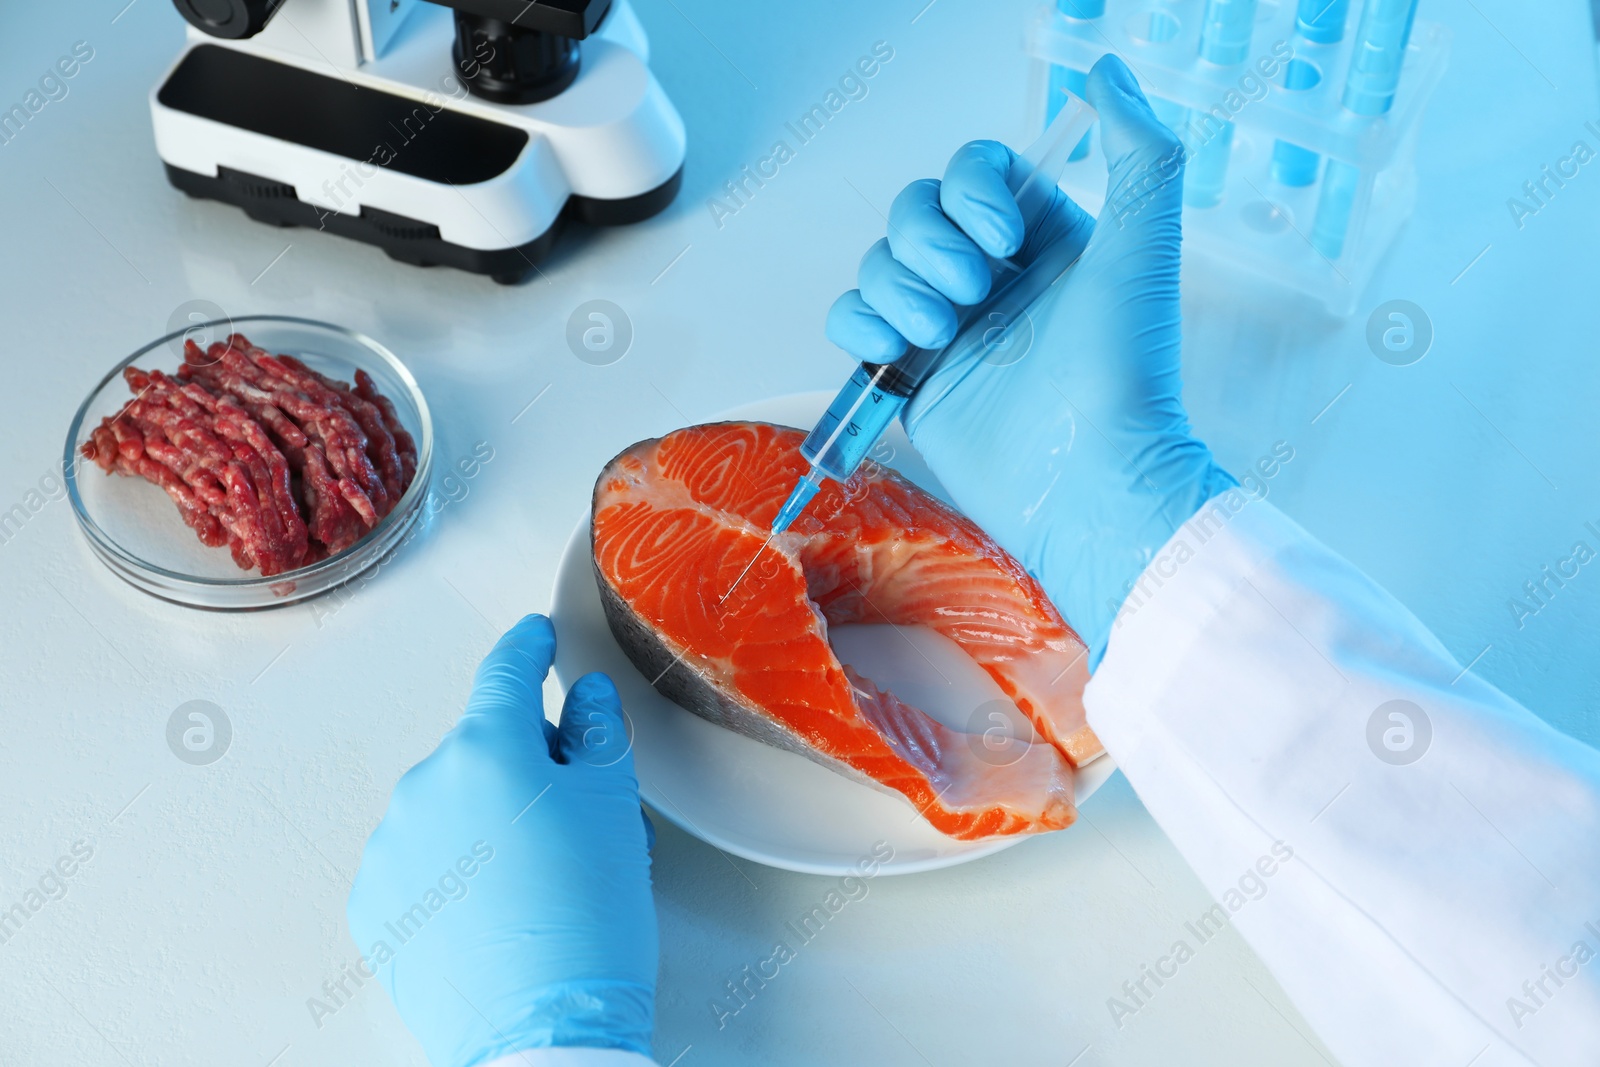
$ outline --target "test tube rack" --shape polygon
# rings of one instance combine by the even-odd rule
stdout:
[[[1423,112],[1448,63],[1449,31],[1439,23],[1413,23],[1391,106],[1380,115],[1357,115],[1341,102],[1357,41],[1361,1],[1351,2],[1339,41],[1318,44],[1297,31],[1295,0],[1259,0],[1243,61],[1223,66],[1200,57],[1202,20],[1209,15],[1208,0],[1060,0],[1036,11],[1025,32],[1030,69],[1031,123],[1042,129],[1063,86],[1081,94],[1084,74],[1105,53],[1121,55],[1139,80],[1159,117],[1181,136],[1188,156],[1184,218],[1185,255],[1230,267],[1253,287],[1278,286],[1304,294],[1336,317],[1348,317],[1416,202],[1415,146]],[[1089,211],[1099,211],[1104,195],[1104,164],[1096,131],[1062,178],[1062,186]],[[1218,143],[1224,114],[1232,146]]]

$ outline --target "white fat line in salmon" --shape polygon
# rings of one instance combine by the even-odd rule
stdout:
[[[776,534],[769,534],[767,538],[761,545],[751,560],[740,573],[728,590],[719,601],[719,605],[728,599],[760,556],[770,544]]]
[[[1147,1007],[1158,990],[1177,976],[1182,965],[1195,957],[1199,947],[1215,939],[1247,903],[1262,899],[1267,893],[1269,878],[1293,857],[1293,848],[1283,841],[1275,841],[1267,854],[1261,856],[1239,876],[1235,885],[1224,891],[1220,900],[1194,920],[1184,923],[1185,932],[1195,941],[1193,945],[1184,937],[1176,939],[1165,954],[1157,958],[1153,965],[1142,963],[1136,976],[1122,983],[1120,993],[1107,998],[1107,1008],[1116,1027],[1121,1030],[1128,1019]]]
[[[782,968],[798,957],[799,950],[816,938],[825,926],[848,905],[865,899],[869,890],[868,882],[879,873],[881,865],[893,859],[895,851],[892,845],[880,839],[851,869],[854,873],[840,876],[820,902],[785,924],[783,937],[776,941],[771,953],[752,964],[745,965],[723,983],[727,993],[712,997],[707,1003],[720,1031],[730,1020],[753,1002],[766,986],[780,975]]]

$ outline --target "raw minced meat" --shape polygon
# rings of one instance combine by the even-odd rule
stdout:
[[[141,477],[161,487],[177,505],[183,519],[207,546],[228,546],[238,566],[272,576],[310,564],[352,546],[395,507],[415,476],[417,455],[414,439],[402,426],[391,401],[379,393],[369,375],[357,369],[354,385],[321,375],[291,356],[268,354],[237,333],[204,349],[187,340],[184,363],[174,375],[128,367],[123,374],[135,396],[115,415],[103,419],[81,451],[107,472]]]

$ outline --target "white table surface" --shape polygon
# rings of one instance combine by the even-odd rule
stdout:
[[[411,365],[435,410],[441,467],[488,441],[496,458],[383,576],[331,617],[308,606],[232,617],[160,604],[120,583],[88,553],[66,504],[52,501],[0,550],[0,907],[8,907],[80,838],[95,855],[0,953],[0,1064],[423,1064],[423,1057],[374,983],[317,1027],[305,1002],[357,955],[343,920],[347,885],[394,780],[431,748],[461,709],[474,663],[521,613],[548,607],[557,556],[604,461],[629,442],[763,396],[834,386],[849,364],[822,339],[823,312],[851,278],[894,193],[970,137],[1023,134],[1025,72],[1017,47],[1027,0],[789,4],[638,0],[659,77],[686,118],[692,147],[682,194],[668,213],[638,227],[564,240],[534,283],[510,290],[458,272],[401,267],[368,247],[320,234],[269,229],[168,188],[151,142],[145,94],[179,47],[180,21],[165,0],[64,0],[0,9],[0,96],[8,105],[78,39],[96,56],[0,156],[0,341],[8,380],[0,395],[0,511],[17,502],[56,461],[72,410],[110,364],[163,331],[175,306],[202,297],[236,314],[283,312],[339,322],[384,340]],[[1188,292],[1188,392],[1197,427],[1228,463],[1248,462],[1281,437],[1298,453],[1274,485],[1274,500],[1404,599],[1463,661],[1571,733],[1600,741],[1600,577],[1586,571],[1520,630],[1506,602],[1599,520],[1595,295],[1600,163],[1592,163],[1519,232],[1505,202],[1570,148],[1600,111],[1588,17],[1580,1],[1424,0],[1422,15],[1451,25],[1455,52],[1418,148],[1423,194],[1407,230],[1351,321],[1332,325],[1240,290]],[[1105,1002],[1211,903],[1120,775],[1086,806],[1080,826],[953,871],[878,881],[720,1032],[707,1003],[830,884],[730,859],[661,822],[655,869],[663,938],[657,1052],[662,1064],[1307,1065],[1332,1062],[1258,960],[1231,930],[1208,945],[1134,1018],[1114,1027]],[[852,103],[738,214],[717,227],[705,202],[880,39],[896,50],[862,101]],[[1364,343],[1365,313],[1394,296],[1420,303],[1438,331],[1431,354],[1407,369],[1381,364]],[[593,297],[625,307],[638,334],[626,359],[606,368],[580,363],[563,343],[568,313]],[[163,739],[168,714],[192,698],[223,706],[236,732],[225,758],[202,768],[177,761]]]

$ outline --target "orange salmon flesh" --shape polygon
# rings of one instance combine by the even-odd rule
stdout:
[[[954,838],[971,839],[1060,829],[1074,821],[1072,771],[1103,751],[1085,719],[1082,695],[1088,677],[1086,649],[1032,577],[975,524],[889,469],[869,462],[843,487],[829,481],[792,527],[759,553],[777,511],[807,466],[798,449],[805,434],[786,427],[743,422],[695,426],[634,445],[606,465],[594,491],[592,541],[594,568],[611,630],[636,666],[668,697],[711,721],[807,757],[839,773],[904,798],[937,829]],[[827,627],[857,622],[927,627],[955,642],[997,682],[1038,733],[1035,739],[994,740],[951,729],[841,664],[829,644]]]

